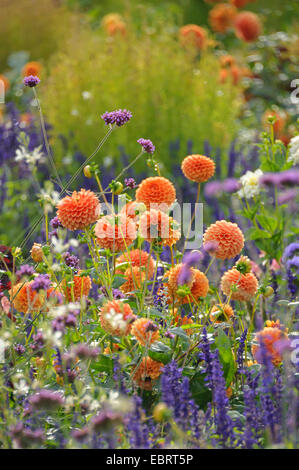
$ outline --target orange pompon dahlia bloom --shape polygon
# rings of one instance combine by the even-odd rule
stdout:
[[[283,359],[281,351],[289,344],[289,339],[286,331],[278,327],[266,327],[255,335],[254,341],[258,344],[253,344],[251,348],[253,356],[256,361],[260,363],[262,362],[261,354],[261,345],[263,344],[266,349],[267,353],[271,359],[273,365],[277,366],[281,363]]]
[[[116,259],[116,274],[122,273],[122,268],[117,266],[123,263],[130,263],[133,267],[137,267],[142,269],[146,274],[148,279],[151,279],[154,273],[155,265],[154,259],[145,251],[138,249],[133,249],[129,253],[125,252]],[[127,265],[125,269],[127,271]]]
[[[44,303],[45,299],[45,295],[42,291],[38,292],[32,290],[31,286],[34,281],[29,281],[31,282],[19,283],[12,287],[9,292],[10,296],[10,300],[14,308],[19,312],[26,313],[34,311],[41,310],[40,309]]]
[[[130,201],[121,208],[120,214],[127,217],[131,218],[133,221],[137,223],[140,214],[146,211],[146,207],[143,203],[139,203],[135,201]]]
[[[124,275],[126,282],[125,282],[120,286],[120,290],[128,295],[132,294],[133,296],[136,290],[140,290],[142,286],[146,280],[146,273],[139,268],[141,267],[135,266],[130,266],[125,270]]]
[[[129,304],[122,302],[119,300],[107,301],[104,306],[99,310],[100,321],[102,328],[114,336],[122,337],[127,335],[130,333],[132,325],[136,318]]]
[[[91,288],[91,280],[89,276],[80,276],[80,272],[79,270],[78,275],[74,275],[72,285],[67,286],[65,280],[62,280],[61,287],[68,302],[77,301],[84,297],[87,297]]]
[[[180,42],[183,46],[192,47],[201,50],[206,46],[207,40],[207,33],[205,29],[195,24],[189,24],[180,28],[179,32],[179,36]]]
[[[182,163],[181,166],[182,171],[186,178],[192,181],[199,183],[205,182],[213,176],[215,172],[215,164],[211,158],[201,155],[193,154],[195,155],[190,155],[185,158]]]
[[[75,230],[87,228],[90,224],[95,222],[98,218],[100,208],[99,201],[95,193],[89,190],[81,189],[80,192],[74,191],[71,196],[67,196],[60,201],[57,205],[57,215],[62,225],[70,230]]]
[[[1,97],[2,87],[1,89],[2,85],[4,88],[4,92],[7,92],[9,90],[10,86],[10,82],[6,76],[0,74],[0,95]]]
[[[233,26],[235,18],[237,14],[237,9],[233,5],[222,3],[215,6],[209,13],[209,22],[213,30],[217,32],[225,33]]]
[[[225,272],[221,279],[221,289],[223,293],[227,296],[231,296],[231,300],[248,301],[257,293],[258,285],[258,281],[254,274],[251,272],[245,274],[241,274],[237,269],[234,268],[226,272]]]
[[[190,294],[183,296],[179,295],[178,291],[180,287],[179,282],[179,278],[181,273],[184,268],[183,264],[178,264],[170,269],[164,276],[167,280],[166,286],[170,304],[174,302],[176,303],[183,304],[196,301],[201,297],[206,297],[209,289],[209,282],[205,274],[198,270],[194,268],[190,268],[190,276],[187,280],[184,285],[190,288]]]
[[[153,381],[157,380],[160,375],[161,375],[164,364],[156,361],[147,356],[143,358],[140,364],[134,369],[133,374],[133,380],[136,384],[136,385],[145,390],[152,390]]]
[[[167,178],[156,176],[158,177],[151,177],[144,179],[137,189],[136,194],[136,201],[139,202],[144,203],[149,210],[151,207],[155,209],[161,209],[160,205],[164,205],[163,210],[167,210],[167,208],[173,204],[176,198],[176,191],[174,185]],[[156,204],[156,207],[152,206]]]
[[[42,245],[37,243],[34,243],[32,247],[30,252],[32,260],[38,263],[42,261],[43,261],[43,254]]]
[[[159,339],[159,332],[157,327],[152,321],[145,318],[139,318],[133,323],[131,333],[136,338],[139,343],[144,346],[152,344]]]
[[[229,304],[220,304],[218,305],[214,305],[211,310],[210,315],[210,320],[214,323],[218,323],[225,322],[229,320],[234,317],[234,312],[232,308]]]
[[[261,23],[257,15],[248,11],[244,11],[240,13],[235,17],[234,25],[235,31],[236,36],[240,39],[247,42],[252,42],[256,40],[262,32],[262,28]]]
[[[34,61],[26,63],[22,70],[22,75],[25,77],[32,75],[32,76],[36,76],[40,77],[42,66],[39,62]]]
[[[205,232],[203,238],[203,245],[205,249],[209,252],[209,245],[215,244],[215,249],[213,249],[213,255],[217,258],[224,260],[233,258],[240,253],[244,246],[244,237],[242,232],[237,224],[221,220],[209,226]]]
[[[175,309],[173,322],[172,323],[174,326],[179,327],[186,325],[190,325],[194,323],[192,319],[186,315],[182,317],[176,313],[176,309]],[[194,331],[195,330],[191,328],[187,328],[184,330],[187,335],[191,335]]]
[[[121,215],[108,215],[99,219],[95,227],[95,234],[97,238],[97,242],[100,247],[104,249],[110,249],[111,252],[118,252],[127,249],[137,237],[136,224],[129,218],[125,216]]]
[[[181,235],[178,225],[174,220],[174,219],[163,212],[159,210],[151,209],[150,211],[146,211],[141,217],[139,223],[139,233],[144,239],[150,243],[154,242],[163,245],[167,246],[171,246],[175,243],[180,239]]]
[[[114,13],[110,13],[112,14],[105,15],[103,18],[101,23],[106,32],[110,35],[115,35],[119,33],[123,35],[127,34],[126,33],[126,25],[123,20],[123,19],[120,14]]]

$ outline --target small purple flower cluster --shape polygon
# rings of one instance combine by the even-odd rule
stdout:
[[[31,76],[26,76],[23,81],[24,85],[31,88],[35,87],[40,83],[40,79],[36,76],[30,75]]]
[[[41,290],[46,290],[50,288],[51,282],[49,276],[46,274],[39,274],[34,280],[31,285],[32,290],[37,291],[37,292]]]
[[[114,125],[114,124],[119,127],[121,127],[122,126],[132,118],[132,113],[129,111],[125,109],[120,109],[115,111],[109,112],[105,112],[101,117],[104,121],[106,125]]]
[[[155,147],[152,142],[152,141],[148,139],[141,138],[137,140],[137,144],[138,142],[143,148],[146,153],[150,153],[150,154],[154,153],[155,149]]]

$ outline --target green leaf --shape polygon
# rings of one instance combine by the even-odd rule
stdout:
[[[190,390],[193,398],[198,406],[202,409],[206,409],[208,403],[211,402],[212,398],[212,394],[211,392],[206,385],[204,380],[206,375],[199,372],[194,375],[194,376],[190,381]]]
[[[221,363],[222,363],[224,375],[226,380],[226,385],[229,386],[233,379],[236,368],[234,358],[232,352],[232,348],[230,340],[223,330],[219,329],[218,335],[215,341],[215,345],[216,345],[219,351],[219,358]]]
[[[98,361],[93,361],[91,365],[91,366],[95,371],[100,372],[106,372],[112,374],[113,372],[113,359],[110,357],[100,354],[97,360]]]
[[[149,357],[154,360],[166,364],[171,361],[172,355],[172,350],[166,345],[161,342],[155,342],[151,347],[149,351],[148,350]]]
[[[260,225],[264,228],[272,233],[274,232],[277,227],[277,219],[273,217],[269,216],[261,215],[257,215],[256,218]]]
[[[113,280],[112,287],[116,289],[117,289],[123,284],[127,281],[126,280],[123,276],[115,276]]]

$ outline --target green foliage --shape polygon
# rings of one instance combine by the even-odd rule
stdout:
[[[100,115],[105,112],[119,108],[126,108],[133,112],[133,120],[109,139],[105,147],[105,154],[99,155],[100,160],[106,155],[112,155],[117,164],[118,147],[122,144],[129,154],[136,155],[139,149],[136,140],[141,137],[150,138],[156,146],[158,159],[167,167],[170,162],[168,151],[169,142],[180,139],[182,149],[186,148],[188,139],[193,139],[196,151],[201,152],[204,141],[208,140],[213,146],[226,147],[236,134],[236,117],[239,109],[238,88],[228,84],[220,85],[218,81],[219,61],[212,53],[207,52],[200,60],[190,51],[184,50],[178,42],[177,35],[170,32],[161,24],[157,24],[155,29],[144,28],[139,34],[130,29],[125,38],[116,37],[108,39],[101,30],[92,31],[86,28],[74,33],[62,51],[51,59],[49,71],[49,78],[40,89],[42,94],[42,103],[48,120],[54,127],[53,143],[57,160],[65,156],[65,151],[58,136],[63,135],[69,140],[71,150],[79,150],[86,155],[90,154],[105,131]],[[141,161],[136,167],[144,167]]]

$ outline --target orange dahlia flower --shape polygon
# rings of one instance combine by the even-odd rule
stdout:
[[[31,282],[19,283],[12,287],[9,292],[10,296],[10,300],[15,309],[19,312],[27,313],[38,310],[41,308],[45,300],[45,293],[33,291],[31,287],[33,281],[29,281]]]
[[[7,92],[9,90],[10,86],[10,82],[6,76],[0,74],[0,84],[1,86],[1,81],[3,84],[4,88],[4,92]],[[2,91],[0,86],[0,92]]]
[[[103,329],[108,332],[114,336],[122,337],[127,335],[130,333],[132,325],[136,318],[129,304],[124,303],[119,300],[112,300],[114,301],[109,301],[101,308],[99,312],[100,322]]]
[[[187,316],[183,316],[183,317],[177,314],[174,314],[174,318],[173,322],[172,322],[174,326],[179,327],[186,325],[190,325],[194,323],[192,319],[193,318],[191,318]],[[184,330],[187,335],[191,335],[193,333],[194,329],[193,330],[190,328],[188,328]]]
[[[80,272],[79,270],[78,275],[73,276],[73,281],[72,286],[67,286],[65,280],[62,281],[61,286],[61,287],[68,302],[77,301],[81,299],[83,297],[87,297],[91,288],[91,280],[89,276],[79,276]]]
[[[207,33],[205,29],[195,24],[189,24],[180,28],[179,33],[179,37],[180,41],[183,46],[190,46],[200,50],[206,46],[207,38]]]
[[[181,166],[182,171],[186,178],[192,181],[199,183],[205,182],[213,176],[215,172],[215,164],[211,158],[201,155],[194,155],[190,155],[185,158],[182,163]]]
[[[237,85],[242,77],[243,75],[242,71],[239,67],[235,66],[230,66],[232,67],[228,69],[226,68],[220,70],[220,83],[225,83],[229,78],[233,84],[233,85]]]
[[[217,258],[224,260],[233,258],[240,253],[244,246],[244,237],[242,232],[237,224],[221,220],[209,226],[205,232],[203,238],[203,242],[204,246],[208,246],[209,242],[215,244],[216,248],[213,252],[213,255]],[[210,250],[206,247],[207,251]]]
[[[138,203],[137,201],[131,201],[124,205],[121,209],[120,214],[127,217],[131,218],[133,221],[137,223],[139,214],[140,214],[146,210],[146,206],[142,203]]]
[[[71,196],[67,196],[60,201],[57,206],[57,215],[62,225],[66,228],[73,230],[83,229],[87,227],[98,219],[100,206],[99,201],[94,192],[89,190],[81,189],[80,192],[74,191]]]
[[[210,315],[210,320],[214,323],[219,323],[228,321],[230,318],[234,317],[234,312],[232,308],[229,304],[220,304],[218,305],[214,305],[211,310]]]
[[[31,256],[32,259],[37,263],[41,262],[43,259],[43,252],[41,244],[35,243],[34,243],[32,247],[30,252]]]
[[[164,276],[167,280],[166,286],[170,304],[174,302],[178,303],[183,304],[196,301],[201,297],[205,297],[207,295],[209,288],[209,282],[205,274],[198,270],[194,268],[190,268],[190,276],[185,285],[190,288],[191,293],[182,297],[178,293],[178,289],[180,288],[179,281],[179,277],[183,268],[183,264],[178,264],[170,269]]]
[[[141,388],[145,390],[152,390],[153,381],[157,379],[161,374],[164,364],[160,362],[155,361],[148,356],[143,358],[140,364],[134,369],[133,374],[133,381]]]
[[[136,337],[137,341],[143,346],[152,344],[159,339],[159,333],[158,329],[151,320],[149,320],[146,318],[139,318],[134,322],[132,327],[131,334]]]
[[[144,203],[149,210],[152,204],[160,205],[166,205],[165,209],[166,209],[173,204],[176,198],[176,191],[174,185],[167,178],[156,176],[158,177],[149,177],[142,181],[138,188],[136,192],[136,201]],[[152,207],[155,209],[161,209],[158,207]]]
[[[124,276],[126,280],[120,287],[120,289],[123,293],[130,294],[130,292],[133,296],[136,290],[140,290],[142,286],[146,280],[146,273],[139,268],[141,267],[135,266],[130,266],[125,270],[124,275]]]
[[[118,215],[108,215],[99,219],[95,227],[95,234],[97,238],[97,242],[100,247],[104,249],[109,249],[113,252],[118,252],[126,249],[135,240],[137,235],[136,230],[136,225],[131,219],[124,216]]]
[[[174,226],[178,224],[173,219],[163,212],[152,209],[144,213],[141,217],[139,223],[139,231],[141,236],[150,243],[153,242],[164,245],[171,246],[179,240],[181,236],[180,230]]]
[[[265,327],[263,330],[257,333],[253,340],[259,344],[253,344],[251,349],[253,355],[257,362],[261,362],[259,355],[261,345],[262,341],[268,353],[271,358],[273,365],[278,366],[282,361],[282,357],[279,346],[283,341],[288,341],[288,337],[287,332],[277,327]]]
[[[235,18],[237,14],[237,10],[234,6],[229,4],[222,3],[215,6],[209,13],[209,22],[211,27],[214,31],[224,33],[230,29],[233,26]]]
[[[248,301],[256,294],[258,287],[258,282],[256,276],[251,272],[246,274],[242,274],[236,269],[234,268],[226,272],[225,272],[221,279],[221,289],[224,294],[231,297],[232,300]]]
[[[240,39],[247,42],[253,42],[258,38],[261,33],[262,29],[261,23],[257,15],[251,12],[243,11],[236,16],[234,24],[235,32],[236,36]]]
[[[145,251],[139,249],[135,249],[130,251],[129,253],[125,252],[116,259],[116,266],[117,268],[116,273],[122,273],[121,268],[118,268],[118,265],[124,263],[130,263],[134,267],[140,268],[147,273],[147,278],[150,280],[154,273],[155,265],[154,259]]]
[[[236,64],[236,61],[234,57],[230,55],[227,54],[220,57],[220,63],[222,67],[230,67]]]
[[[119,33],[123,35],[127,34],[126,33],[126,24],[125,24],[121,15],[114,13],[110,13],[112,14],[105,15],[103,18],[101,23],[106,32],[110,35],[115,35]]]
[[[22,71],[22,75],[25,77],[32,75],[35,76],[40,76],[42,68],[42,66],[39,62],[33,61],[32,62],[28,62],[23,68]]]

